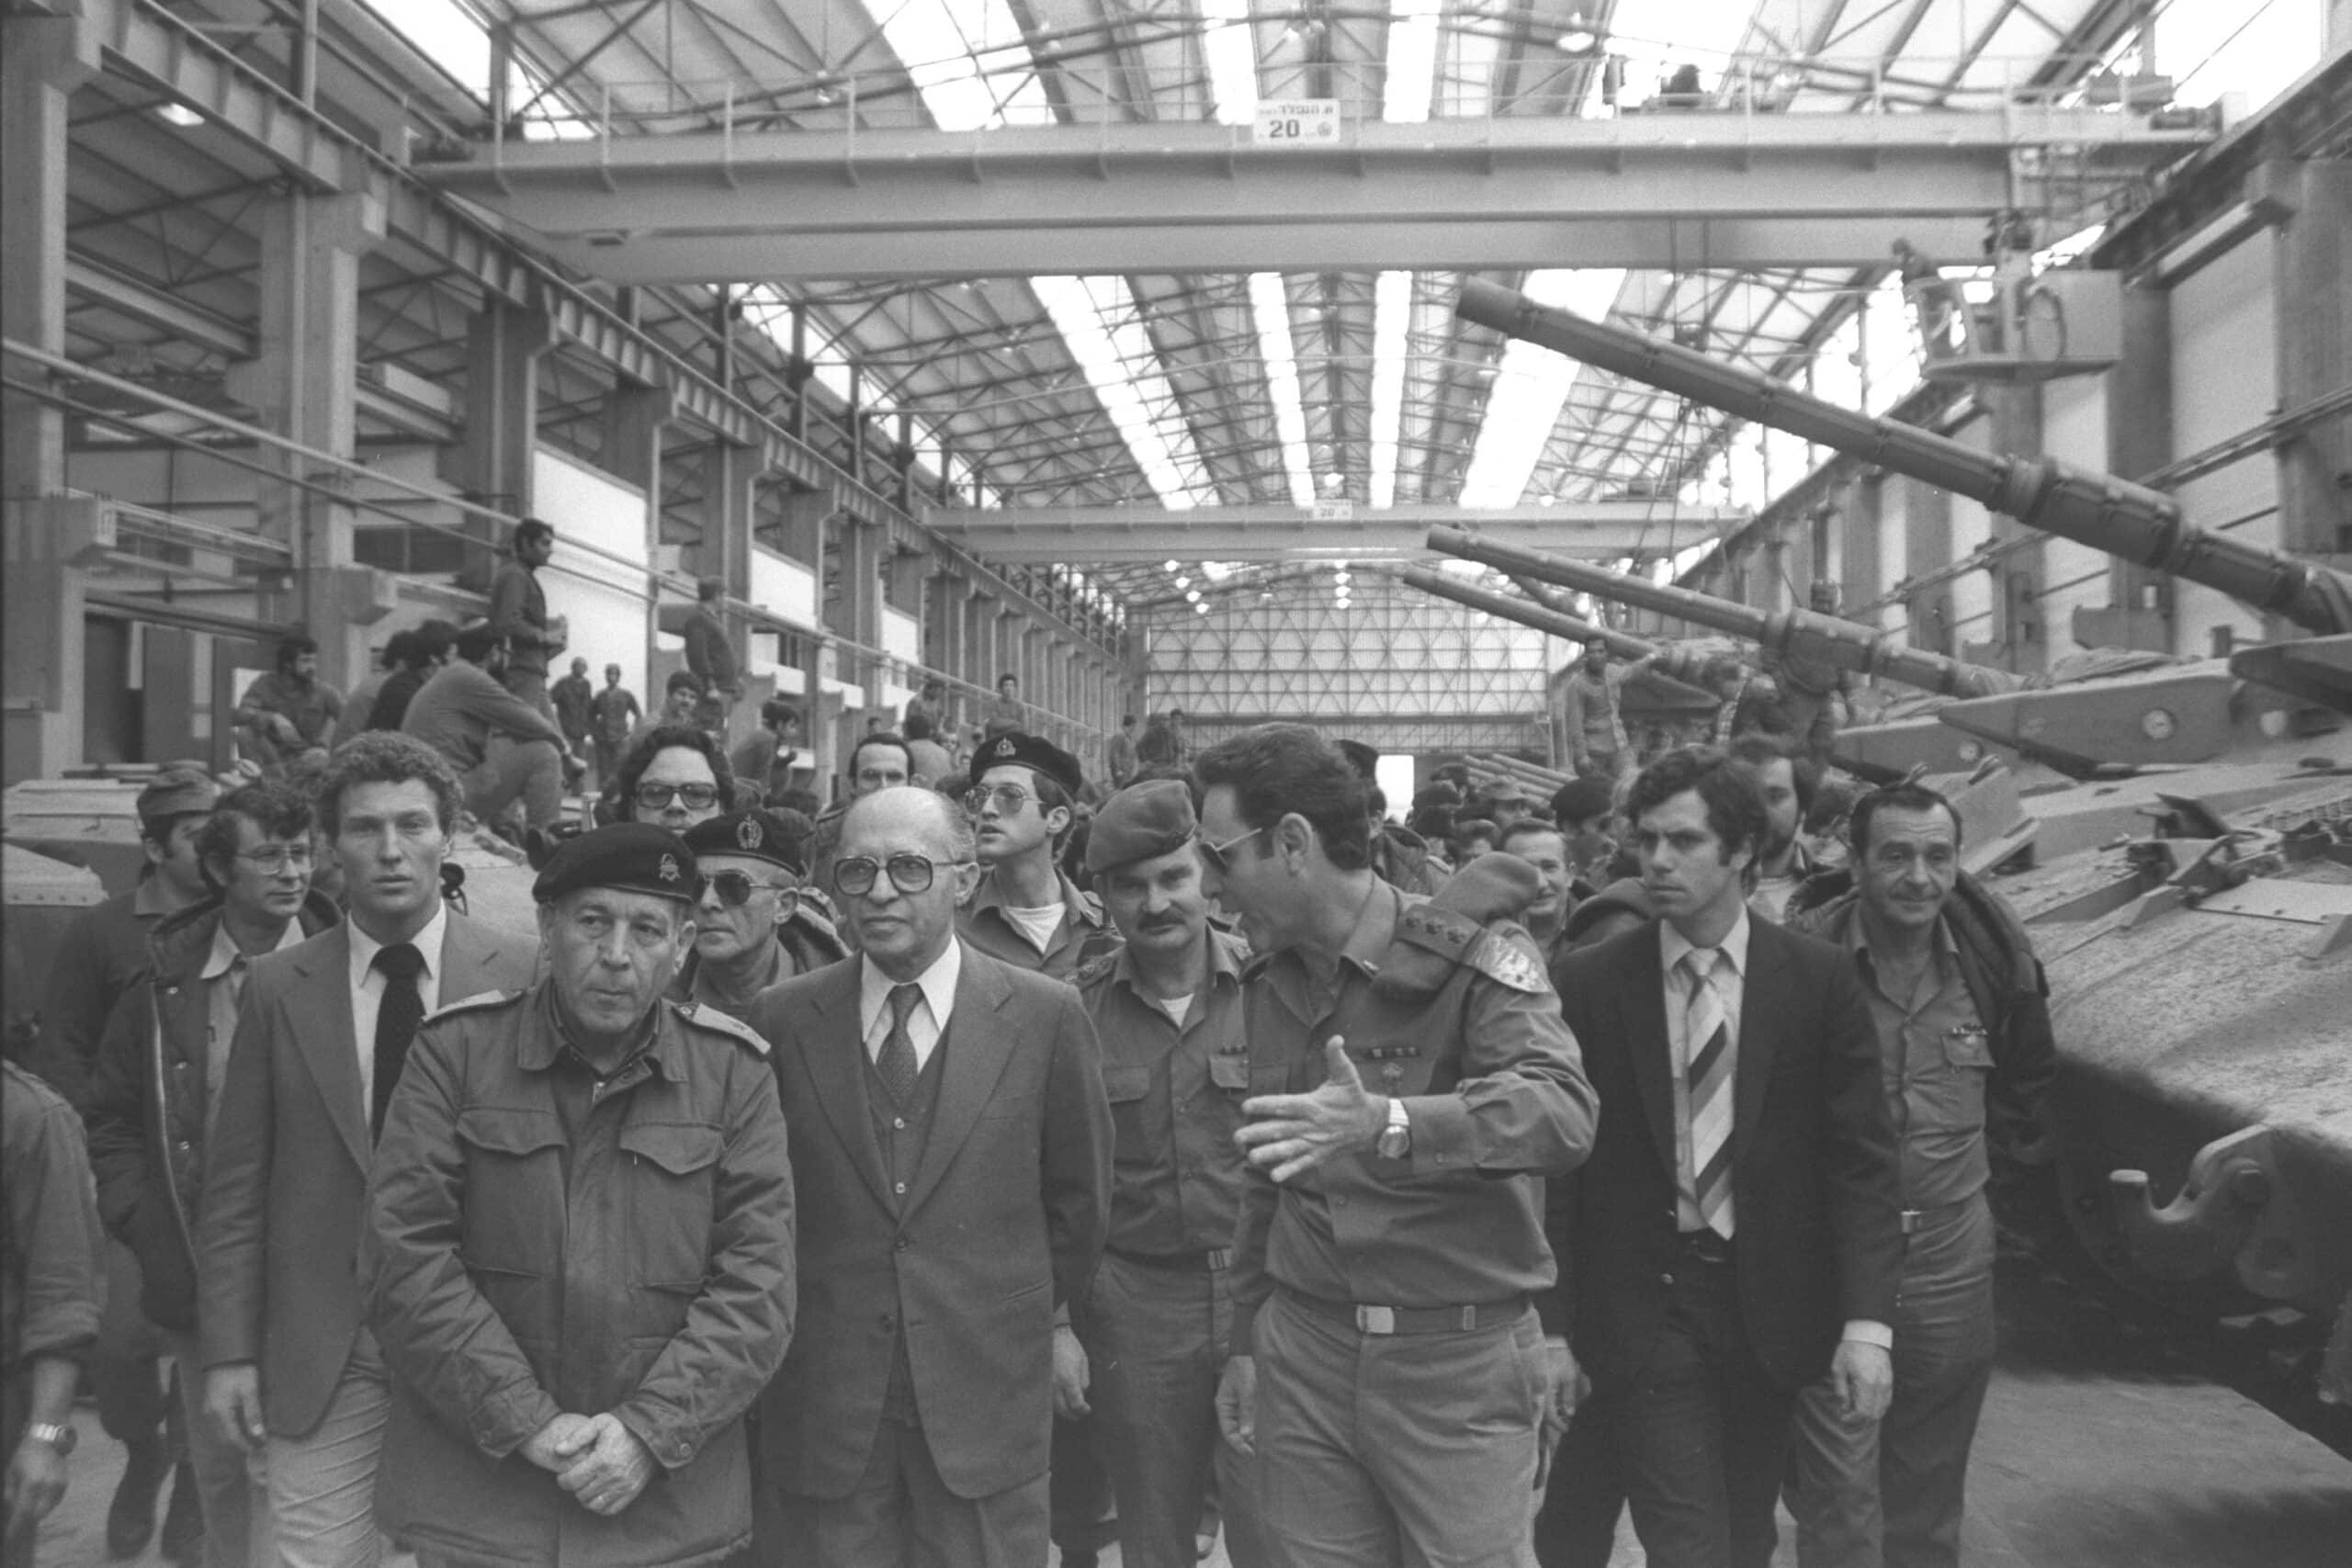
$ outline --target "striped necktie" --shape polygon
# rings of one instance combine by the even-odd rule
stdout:
[[[1693,948],[1681,961],[1690,981],[1685,1025],[1693,1192],[1706,1227],[1729,1239],[1735,1224],[1731,1171],[1731,1135],[1736,1054],[1724,1003],[1711,977],[1722,956],[1719,948]]]

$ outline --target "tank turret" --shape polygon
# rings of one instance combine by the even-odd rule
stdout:
[[[2352,576],[2243,540],[2189,526],[2175,499],[2158,491],[2052,459],[1987,453],[1915,426],[1844,409],[1773,378],[1640,333],[1534,303],[1524,296],[1474,278],[1464,283],[1457,315],[1619,375],[1748,419],[1970,498],[2028,525],[2205,586],[2321,635],[2352,632]]]
[[[1426,536],[1429,548],[1496,567],[1506,572],[1650,609],[1755,642],[1769,652],[1786,659],[1810,660],[1839,669],[1877,675],[1939,694],[1975,697],[2015,691],[2027,684],[2023,677],[1905,647],[1894,633],[1808,610],[1769,612],[1702,593],[1486,540],[1456,528],[1435,526]]]

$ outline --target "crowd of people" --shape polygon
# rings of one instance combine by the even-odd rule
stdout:
[[[1170,716],[1122,726],[1103,779],[1017,722],[1010,676],[974,742],[958,745],[937,687],[856,741],[825,805],[783,702],[729,754],[703,671],[682,671],[653,716],[580,659],[550,686],[543,605],[524,581],[495,592],[489,622],[396,637],[379,678],[338,701],[296,639],[240,721],[276,750],[258,780],[167,769],[139,797],[148,875],[82,919],[51,977],[36,1047],[6,1084],[8,1553],[19,1562],[70,1473],[74,1389],[87,1366],[107,1438],[130,1449],[108,1545],[138,1551],[172,1472],[166,1551],[184,1563],[371,1564],[397,1545],[424,1563],[948,1565],[1086,1564],[1115,1541],[1129,1568],[1184,1568],[1221,1535],[1236,1568],[1606,1563],[1624,1510],[1658,1568],[1764,1568],[1785,1495],[1806,1568],[1956,1564],[1967,1458],[1991,1365],[1992,1179],[2044,1160],[2039,1103],[2054,1066],[2041,971],[2018,922],[1961,867],[1958,812],[1916,783],[1870,791],[1820,834],[1821,767],[1804,739],[1754,731],[1633,764],[1612,717],[1578,715],[1581,775],[1546,799],[1443,769],[1413,802],[1425,834],[1391,819],[1370,747],[1274,723],[1188,753]],[[517,806],[528,829],[537,929],[501,931],[449,907],[441,871],[461,821]],[[569,821],[564,761],[600,786]]]

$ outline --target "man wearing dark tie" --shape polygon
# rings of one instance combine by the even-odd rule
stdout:
[[[1086,1285],[1105,1242],[1113,1142],[1095,1035],[1076,990],[990,957],[956,937],[956,907],[978,877],[972,827],[956,805],[933,791],[899,786],[859,798],[847,810],[831,874],[862,956],[785,982],[754,1000],[746,1020],[773,1043],[797,1200],[799,1320],[783,1367],[760,1401],[758,1558],[817,1568],[1044,1568],[1047,1552],[1046,1495],[1055,1310]]]
[[[254,964],[243,993],[206,1163],[198,1254],[198,1333],[208,1409],[240,1442],[265,1451],[280,1562],[292,1568],[376,1563],[383,1550],[372,1517],[373,1478],[389,1404],[381,1358],[364,1325],[356,1266],[372,1146],[418,1024],[430,1009],[486,991],[521,987],[531,980],[537,944],[489,930],[445,907],[439,872],[462,795],[456,775],[431,747],[393,732],[368,732],[334,754],[319,785],[318,818],[340,864],[349,908],[347,922]]]
[[[1883,1414],[1892,1386],[1891,1330],[1900,1258],[1895,1147],[1880,1085],[1876,1034],[1851,968],[1833,947],[1749,918],[1746,903],[1767,818],[1752,776],[1714,750],[1683,749],[1644,769],[1627,799],[1645,889],[1661,918],[1563,959],[1555,976],[1605,1114],[1590,1160],[1572,1179],[1555,1184],[1548,1217],[1562,1280],[1546,1314],[1569,1326],[1577,1359],[1596,1382],[1590,1415],[1610,1425],[1638,1533],[1654,1568],[1766,1568],[1775,1544],[1774,1507],[1796,1391],[1826,1369],[1843,1405],[1862,1420]]]

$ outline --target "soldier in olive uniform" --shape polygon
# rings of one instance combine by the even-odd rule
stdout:
[[[1209,892],[1238,913],[1258,959],[1245,980],[1251,1095],[1238,1138],[1250,1153],[1234,1259],[1235,1325],[1218,1405],[1229,1438],[1256,1447],[1263,1516],[1273,1562],[1307,1568],[1422,1560],[1470,1568],[1528,1568],[1542,1444],[1572,1410],[1577,1374],[1564,1339],[1546,1341],[1531,1299],[1555,1280],[1537,1177],[1572,1170],[1589,1152],[1597,1104],[1532,942],[1509,918],[1536,893],[1533,869],[1511,856],[1487,856],[1459,872],[1436,900],[1415,900],[1370,871],[1363,782],[1336,750],[1306,726],[1263,725],[1212,748],[1196,761]]]
[[[1044,739],[1014,731],[987,741],[973,759],[966,804],[977,829],[978,859],[986,869],[978,886],[958,915],[958,934],[971,945],[1006,962],[1066,981],[1083,964],[1117,945],[1099,899],[1077,887],[1057,866],[1057,858],[1073,824],[1076,802],[1084,783],[1078,759]]]
[[[1234,1138],[1249,1078],[1240,984],[1247,946],[1209,924],[1190,793],[1179,780],[1140,783],[1114,795],[1094,818],[1086,860],[1125,947],[1080,967],[1076,978],[1100,1041],[1116,1139],[1110,1242],[1074,1327],[1057,1331],[1057,1372],[1068,1374],[1060,1395],[1092,1406],[1095,1434],[1117,1498],[1122,1562],[1130,1568],[1192,1568],[1204,1487],[1215,1474],[1230,1561],[1238,1568],[1263,1563],[1251,1470],[1217,1432],[1214,1393],[1227,1351],[1232,1309],[1229,1266],[1243,1163]]]

